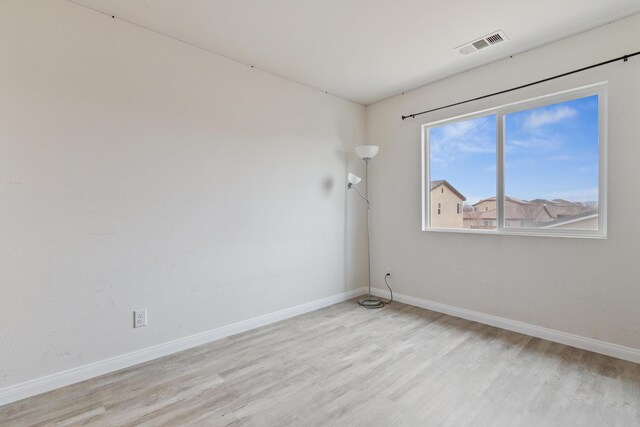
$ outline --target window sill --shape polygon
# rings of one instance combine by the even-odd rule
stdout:
[[[567,238],[589,239],[606,240],[608,235],[602,233],[576,230],[576,233],[569,233],[565,232],[561,233],[553,233],[537,231],[538,230],[524,231],[498,230],[482,230],[466,229],[444,228],[432,228],[428,227],[422,230],[427,232],[444,233],[467,234],[503,236],[521,236]]]

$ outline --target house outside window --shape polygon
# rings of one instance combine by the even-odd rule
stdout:
[[[455,228],[463,226],[463,220],[462,215],[455,214],[459,208],[461,213],[463,204],[466,199],[458,190],[445,180],[440,180],[436,181],[432,181],[430,194],[431,204],[433,211],[431,216],[433,224],[440,227],[447,228]]]

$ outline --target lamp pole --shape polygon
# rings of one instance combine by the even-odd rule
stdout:
[[[368,293],[367,298],[359,300],[360,305],[366,308],[381,308],[386,304],[381,300],[371,295],[371,266],[370,233],[370,207],[368,176],[368,164],[371,159],[370,157],[364,157],[363,159],[365,163],[365,196],[367,207],[367,265],[368,269],[367,273],[368,277]]]
[[[374,145],[355,146],[355,152],[365,163],[365,196],[362,195],[356,186],[361,180],[359,177],[351,173],[348,174],[348,182],[347,189],[354,189],[358,195],[366,201],[367,205],[367,217],[366,221],[367,233],[367,271],[368,293],[365,298],[358,299],[358,304],[364,308],[373,309],[384,307],[386,303],[379,298],[375,297],[371,294],[371,262],[370,227],[370,212],[371,208],[369,198],[368,167],[369,161],[378,154],[379,147]],[[385,282],[386,284],[386,275]]]
[[[368,185],[368,165],[370,158],[364,158],[365,166],[365,196],[367,200],[367,253],[368,275],[368,294],[371,298],[371,270],[370,247],[370,203]]]

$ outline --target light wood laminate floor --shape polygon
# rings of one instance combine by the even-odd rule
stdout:
[[[135,425],[378,426],[640,426],[640,365],[410,306],[395,303],[381,310],[366,310],[349,301],[297,317],[1,407],[0,425]]]

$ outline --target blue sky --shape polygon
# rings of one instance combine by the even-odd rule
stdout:
[[[506,132],[505,147],[505,190],[507,195],[529,200],[537,198],[553,199],[560,198],[575,201],[597,201],[598,185],[598,100],[596,95],[588,97],[510,114],[505,117]],[[472,204],[481,199],[495,195],[496,167],[496,118],[492,115],[436,127],[430,129],[430,174],[432,180],[445,179],[467,197],[467,201]]]

